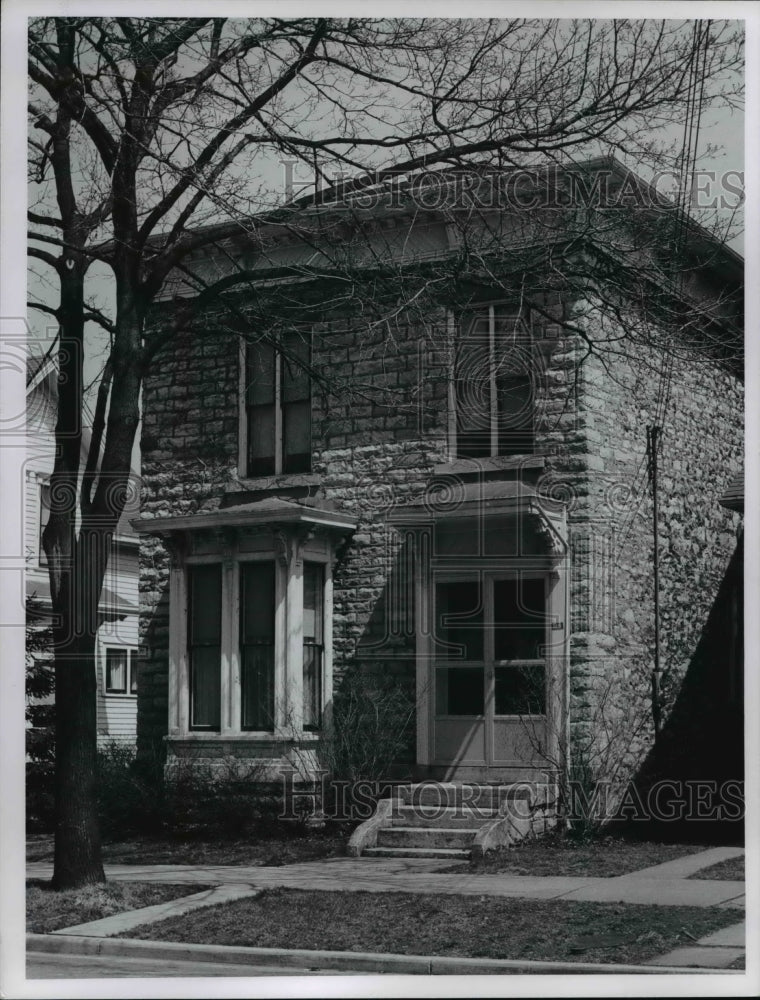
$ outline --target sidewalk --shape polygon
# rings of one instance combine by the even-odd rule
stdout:
[[[607,878],[447,874],[440,859],[390,858],[341,858],[276,867],[141,865],[106,865],[106,876],[115,881],[137,881],[216,886],[178,899],[67,928],[45,935],[29,935],[28,948],[33,951],[86,954],[166,954],[168,961],[196,955],[198,961],[245,962],[255,965],[275,960],[297,968],[326,967],[385,972],[407,971],[447,974],[466,969],[472,972],[669,972],[722,971],[745,954],[745,926],[743,921],[636,967],[559,963],[503,961],[287,950],[186,945],[106,939],[144,924],[182,914],[197,908],[257,894],[264,888],[280,887],[339,892],[354,891],[419,893],[646,904],[665,906],[744,907],[744,882],[688,880],[692,873],[743,852],[737,848],[714,848],[622,876]],[[51,864],[33,863],[27,866],[27,877],[51,878]]]
[[[593,902],[625,902],[669,906],[744,906],[744,882],[691,880],[684,876],[741,852],[739,848],[713,848],[708,851],[627,875],[610,878],[492,874],[475,875],[464,873],[446,874],[446,862],[439,859],[397,858],[336,858],[276,867],[158,865],[105,865],[106,876],[115,881],[134,881],[212,885],[244,884],[261,888],[281,887],[325,891],[357,891],[496,896],[550,900],[559,898]],[[46,879],[52,877],[52,864],[32,862],[27,868],[28,877]]]

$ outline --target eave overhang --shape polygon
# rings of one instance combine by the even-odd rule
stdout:
[[[464,522],[476,519],[487,523],[491,519],[503,518],[528,519],[546,539],[550,553],[560,558],[568,552],[566,509],[564,502],[540,494],[534,487],[519,480],[446,484],[437,491],[431,489],[425,501],[397,507],[388,514],[387,522],[398,529],[419,530],[431,529],[445,522]]]
[[[346,514],[320,506],[301,504],[291,500],[272,498],[251,503],[238,505],[207,512],[177,516],[133,519],[131,523],[135,531],[142,535],[168,535],[173,533],[258,527],[295,527],[318,528],[343,534],[352,532],[356,527],[356,520]]]

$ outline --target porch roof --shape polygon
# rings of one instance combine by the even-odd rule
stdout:
[[[256,501],[198,513],[165,517],[143,517],[132,520],[131,525],[140,534],[161,534],[208,529],[260,526],[299,525],[328,528],[334,531],[347,533],[356,529],[356,520],[344,513],[316,504],[309,504],[279,497],[272,497]]]

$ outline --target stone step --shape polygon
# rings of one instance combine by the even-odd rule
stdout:
[[[391,817],[391,823],[393,827],[443,828],[450,829],[469,829],[474,830],[498,816],[498,812],[491,808],[473,808],[465,806],[446,807],[395,805]]]
[[[455,784],[434,782],[425,782],[408,786],[399,786],[396,790],[396,796],[401,803],[407,805],[423,805],[443,807],[467,806],[497,809],[506,801],[517,799],[529,799],[532,793],[531,788],[524,783],[509,785],[468,784],[464,783]]]
[[[477,830],[473,829],[469,830],[413,827],[390,827],[380,829],[378,833],[377,846],[395,848],[417,848],[432,849],[445,848],[470,849],[475,838]]]
[[[381,847],[371,847],[363,850],[362,856],[389,857],[441,858],[451,860],[470,860],[470,850],[449,848],[403,848]]]

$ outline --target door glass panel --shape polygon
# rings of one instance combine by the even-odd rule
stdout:
[[[471,716],[484,715],[484,667],[443,667],[436,670],[436,715]]]
[[[543,665],[532,666],[495,666],[495,690],[494,715],[541,715],[545,713],[545,682]]]
[[[543,578],[516,578],[494,581],[494,653],[496,661],[507,660],[544,659],[546,618],[545,601],[545,587]]]
[[[480,581],[439,582],[436,587],[436,653],[439,658],[450,660],[482,660],[484,656],[483,615],[482,593]]]

